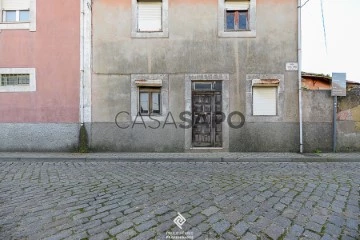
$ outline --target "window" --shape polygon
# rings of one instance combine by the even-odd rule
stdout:
[[[226,10],[226,29],[227,31],[238,30],[248,30],[248,10],[238,11],[239,10],[233,11]]]
[[[277,115],[277,87],[260,87],[254,86],[253,89],[253,115],[272,116]]]
[[[0,92],[23,92],[36,91],[36,81],[35,68],[0,68]]]
[[[143,117],[143,121],[154,121],[150,118],[154,118],[160,121],[165,121],[169,111],[169,76],[166,74],[131,74],[131,116],[134,121],[140,113]]]
[[[30,74],[1,74],[1,86],[16,85],[29,85],[30,81]]]
[[[285,87],[284,74],[246,74],[246,118],[248,122],[276,122],[283,121],[285,114],[285,96],[284,92]]]
[[[256,0],[219,0],[219,17],[218,21],[219,37],[256,37]]]
[[[3,22],[29,22],[29,16],[30,18],[29,11],[29,10],[3,10]]]
[[[0,21],[1,19],[0,26],[0,30],[5,29],[28,29],[31,31],[36,31],[36,0],[0,0]]]
[[[133,14],[132,33],[132,37],[168,37],[168,26],[167,22],[168,16],[168,0],[132,0]]]
[[[162,31],[162,13],[161,15],[162,7],[162,2],[160,1],[138,1],[138,31],[141,32],[158,32]]]
[[[144,115],[157,114],[161,114],[161,88],[157,87],[158,88],[139,87],[139,110],[140,114]]]

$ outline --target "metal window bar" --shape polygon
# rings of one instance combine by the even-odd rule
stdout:
[[[30,74],[1,74],[1,86],[8,86],[25,85],[29,85],[30,83]]]

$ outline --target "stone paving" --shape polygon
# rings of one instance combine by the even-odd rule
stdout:
[[[360,163],[270,163],[168,162],[147,163],[101,162],[40,162],[26,161],[10,162],[0,162],[0,239],[122,239],[169,239],[181,236],[188,239],[313,239],[360,239],[359,214]],[[173,222],[179,212],[186,220],[181,229]]]

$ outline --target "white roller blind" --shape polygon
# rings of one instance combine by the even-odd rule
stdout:
[[[23,10],[30,9],[30,0],[2,0],[2,8],[6,10]]]
[[[138,2],[138,30],[141,31],[161,31],[162,27],[162,3],[160,2]]]
[[[225,1],[225,8],[228,10],[248,10],[250,5],[250,1]]]
[[[277,87],[253,87],[253,115],[276,115],[276,111],[277,107],[276,108],[277,98]]]

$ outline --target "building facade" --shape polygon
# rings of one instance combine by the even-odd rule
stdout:
[[[77,151],[85,143],[93,151],[149,152],[245,151],[283,151],[298,152],[300,144],[299,90],[298,71],[292,67],[298,60],[298,9],[296,0],[281,1],[277,0],[91,0],[71,1],[19,0],[0,0],[0,151]],[[309,91],[302,89],[302,122],[304,151],[332,151],[332,98],[329,91]],[[359,151],[359,98],[358,85],[354,88],[348,89],[349,96],[339,98],[338,125],[338,149],[342,151]],[[304,76],[302,88],[321,89],[317,77],[308,79]]]
[[[181,0],[126,0],[122,1],[98,0],[93,2],[92,11],[92,63],[91,122],[89,128],[90,146],[99,151],[195,151],[199,150],[230,151],[299,151],[298,83],[296,71],[286,71],[286,62],[297,62],[297,1],[259,0],[204,0],[185,1]]]
[[[80,1],[67,0],[61,1],[33,0],[0,0],[0,76],[1,80],[0,89],[0,151],[46,151],[69,150],[77,147],[79,127],[80,62]]]

